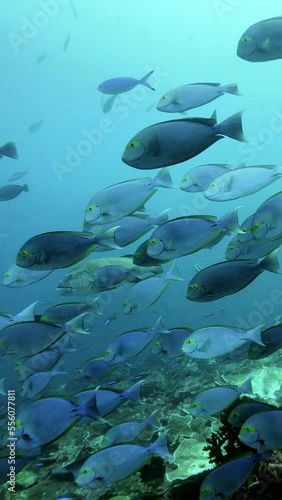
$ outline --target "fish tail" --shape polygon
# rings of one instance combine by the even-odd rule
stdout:
[[[62,375],[67,374],[67,372],[62,369],[63,363],[64,363],[63,359],[61,360],[60,360],[57,366],[57,367],[54,368],[51,373],[53,375],[51,376]]]
[[[139,84],[141,84],[150,89],[153,91],[155,91],[155,90],[147,81],[148,78],[152,75],[154,71],[153,70],[151,71],[142,78],[139,80]]]
[[[281,273],[281,268],[280,270],[279,262],[277,256],[276,251],[274,251],[263,259],[258,265],[259,269],[263,271],[264,270],[279,274]]]
[[[175,261],[174,261],[171,266],[167,273],[165,275],[165,281],[185,281],[181,277],[176,265]]]
[[[172,181],[169,171],[167,167],[166,167],[162,169],[153,180],[153,185],[156,187],[171,188],[175,188],[175,187]]]
[[[100,315],[104,314],[102,313],[100,307],[99,300],[100,296],[96,297],[87,304],[88,308],[89,306],[89,311],[90,311],[95,314]]]
[[[144,428],[149,429],[150,429],[157,426],[156,418],[155,417],[158,410],[154,410],[145,420],[143,423],[144,424]]]
[[[222,92],[231,94],[236,95],[241,95],[238,89],[237,84],[227,84],[222,86],[221,85],[220,89]]]
[[[148,447],[148,451],[151,453],[159,455],[166,457],[171,457],[171,455],[168,450],[167,443],[167,432],[169,431],[164,431],[157,439],[157,440]]]
[[[238,214],[239,207],[236,208],[226,213],[223,217],[219,219],[218,223],[225,231],[230,232],[240,233],[242,232],[239,225]]]
[[[101,245],[107,248],[114,249],[118,249],[122,248],[116,243],[115,236],[115,234],[116,230],[121,226],[116,226],[103,232],[98,235],[94,236],[93,241],[94,250],[92,251],[95,251],[97,244]]]
[[[155,324],[150,330],[154,335],[159,334],[164,334],[169,332],[169,330],[165,329],[165,328],[161,320],[161,315],[157,320]]]
[[[9,141],[0,148],[0,152],[2,156],[11,157],[9,158],[15,159],[19,159],[17,151],[15,144],[15,141]]]
[[[252,384],[252,380],[250,377],[245,383],[238,387],[238,392],[240,393],[244,393],[253,394]]]
[[[84,318],[89,314],[87,313],[83,313],[73,318],[73,319],[67,322],[61,327],[64,332],[70,332],[80,334],[87,335],[90,333],[87,331],[83,328],[84,324]]]
[[[148,221],[151,225],[155,225],[159,226],[163,224],[168,221],[168,212],[172,209],[167,209],[154,216],[149,218]]]
[[[22,190],[26,192],[30,191],[29,190],[27,183],[26,185],[25,183],[22,187]]]
[[[141,396],[141,387],[144,382],[144,380],[141,380],[134,384],[133,386],[128,389],[127,389],[122,393],[124,397],[133,401],[140,403],[142,403]]]
[[[238,112],[222,122],[218,125],[215,128],[216,132],[225,136],[227,136],[238,141],[243,142],[248,142],[244,136],[243,130],[242,127],[242,112]]]
[[[246,333],[246,339],[262,346],[266,346],[265,345],[262,341],[261,337],[261,333],[263,329],[264,325],[262,324],[250,330]]]

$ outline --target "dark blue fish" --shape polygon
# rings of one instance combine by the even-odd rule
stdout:
[[[261,334],[261,338],[264,346],[255,344],[252,342],[249,348],[248,355],[248,359],[261,359],[266,357],[270,355],[275,352],[282,347],[282,324],[281,324],[270,327]]]

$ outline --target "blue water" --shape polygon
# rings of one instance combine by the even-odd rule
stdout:
[[[281,61],[253,64],[239,59],[236,54],[238,40],[247,27],[261,20],[281,15],[279,0],[260,1],[254,0],[176,0],[172,2],[150,1],[134,2],[127,0],[114,1],[68,0],[14,0],[1,8],[0,31],[1,81],[1,106],[0,145],[15,138],[20,160],[2,158],[0,166],[0,186],[7,184],[7,178],[15,172],[28,168],[29,173],[16,184],[28,183],[29,191],[10,201],[1,203],[0,236],[0,276],[4,275],[22,244],[34,235],[50,231],[82,230],[84,210],[92,196],[101,189],[118,182],[139,177],[155,176],[158,171],[135,170],[120,160],[127,142],[140,130],[159,121],[178,117],[158,112],[155,107],[159,99],[167,90],[186,83],[203,82],[237,83],[241,96],[224,95],[215,101],[189,112],[189,116],[210,117],[216,108],[218,122],[243,109],[243,130],[249,142],[245,144],[225,138],[193,159],[169,168],[174,182],[177,186],[188,169],[204,163],[234,163],[246,161],[247,165],[280,164],[282,127]],[[74,338],[78,351],[65,356],[65,365],[69,374],[67,387],[70,395],[73,373],[86,359],[103,354],[109,340],[126,331],[152,325],[160,315],[166,328],[185,326],[196,328],[216,323],[248,328],[261,324],[271,326],[281,311],[281,304],[274,304],[271,298],[274,290],[282,291],[281,276],[266,272],[249,286],[238,293],[211,303],[192,303],[185,299],[186,286],[194,274],[193,264],[205,266],[222,261],[229,238],[225,238],[218,246],[177,260],[177,265],[184,282],[172,282],[159,301],[143,313],[130,317],[122,315],[122,303],[128,288],[108,293],[103,317],[97,319],[97,326],[91,338]],[[240,200],[218,203],[208,201],[201,194],[161,189],[146,203],[147,212],[153,215],[171,207],[170,218],[183,215],[206,214],[220,216],[239,205],[240,223],[269,197],[281,190],[281,180],[259,192]],[[71,300],[84,300],[86,297],[63,297],[56,294],[55,287],[67,270],[57,270],[42,281],[24,288],[8,288],[1,285],[1,311],[15,314],[37,300],[49,305]],[[140,86],[128,93],[118,97],[118,105],[106,115],[101,109],[106,97],[96,90],[101,81],[118,76],[142,77],[151,70],[155,72],[149,79],[156,92]],[[165,365],[148,353],[148,358],[142,354],[145,369],[153,382],[155,369],[162,381],[162,392],[166,391]],[[0,378],[6,376],[6,388],[17,385],[12,363],[1,357]],[[120,256],[134,252],[144,238],[122,250],[94,254],[88,257]],[[127,378],[120,387],[127,388],[142,369],[142,364],[138,362],[125,372]],[[179,385],[187,390],[187,402],[196,389],[183,383],[179,370]],[[136,406],[127,404],[130,412],[123,415],[124,420],[134,419]],[[29,133],[29,126],[42,119],[44,123],[36,133]],[[119,317],[106,328],[102,323],[115,312]],[[203,316],[217,308],[225,311],[211,318]],[[54,380],[45,394],[55,394],[58,388]],[[214,383],[207,370],[205,387],[197,387],[198,391]],[[155,406],[151,398],[143,416]],[[70,37],[68,48],[62,50],[68,33]],[[270,301],[269,309],[262,306],[262,301]],[[18,408],[24,404],[18,395]],[[46,53],[46,57],[39,63],[38,58]],[[48,489],[48,481],[44,480],[44,489]],[[274,117],[279,128],[273,128]],[[56,485],[59,494],[65,490]],[[113,491],[118,492],[119,486],[115,484]]]

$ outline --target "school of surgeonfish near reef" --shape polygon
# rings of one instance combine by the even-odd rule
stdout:
[[[130,135],[124,131],[119,146],[120,158],[110,146],[104,166],[87,181],[92,193],[79,185],[80,170],[75,173],[78,190],[75,211],[80,213],[80,227],[71,228],[73,204],[62,201],[67,223],[55,231],[51,215],[49,228],[37,221],[18,233],[8,269],[2,274],[2,293],[10,293],[14,311],[0,312],[0,495],[22,492],[22,498],[70,499],[150,498],[173,499],[178,483],[204,471],[197,484],[182,497],[206,500],[240,498],[248,499],[262,469],[275,471],[275,482],[282,487],[282,381],[281,374],[282,318],[271,318],[271,325],[266,325],[264,320],[239,326],[228,320],[225,308],[240,309],[247,288],[254,297],[262,275],[281,279],[282,270],[278,254],[282,241],[282,165],[265,154],[253,163],[241,158],[229,163],[201,163],[201,153],[212,151],[216,142],[219,161],[223,146],[229,142],[248,143],[243,117],[252,111],[241,110],[240,101],[244,94],[236,83],[193,82],[174,74],[178,86],[168,84],[166,93],[159,92],[154,69],[141,70],[132,76],[116,76],[103,80],[103,68],[96,69],[95,92],[101,99],[99,111],[104,119],[111,116],[123,95],[142,87],[148,99],[154,99],[154,113],[159,119],[143,121],[135,108]],[[281,74],[282,46],[282,16],[258,21],[244,31],[231,55],[243,64],[272,62]],[[30,183],[13,184],[24,177],[32,178],[32,166],[10,174],[0,191],[1,207],[17,205],[14,223],[24,209],[20,204],[34,195]],[[226,444],[224,463],[214,465],[205,451],[206,439],[220,430],[223,412],[236,438],[236,454],[229,457]],[[7,173],[14,160],[25,161],[21,139],[4,140],[0,149],[1,169]],[[191,201],[193,196],[215,209],[182,210],[180,206],[170,206],[170,197],[177,193]],[[46,132],[50,123],[39,116],[25,128],[30,140]],[[60,50],[68,55],[75,42],[75,30],[66,29],[62,37]],[[103,168],[118,169],[118,160],[128,176],[119,182],[111,182],[111,170],[103,177]],[[269,376],[272,393],[268,398],[259,378],[264,369],[264,365],[274,372]],[[234,103],[235,110],[219,120],[217,116],[223,99]],[[44,68],[52,56],[43,49],[34,62]],[[199,108],[214,101],[219,109],[202,117]],[[71,0],[67,6],[76,24],[82,18]],[[273,303],[282,304],[278,280],[272,294]],[[160,210],[148,211],[148,206],[158,197],[164,201]],[[36,218],[42,200],[34,198],[33,211]],[[27,306],[23,309],[17,305],[22,290]],[[42,199],[43,210],[51,213],[52,196],[47,204]],[[256,65],[258,79],[266,69],[267,64]],[[203,249],[212,257],[202,266]],[[29,291],[37,289],[36,300],[31,303]],[[1,235],[1,248],[5,252],[6,239]],[[26,471],[31,479],[25,483],[22,474]],[[178,172],[184,162],[185,174]],[[258,90],[254,81],[253,94]]]

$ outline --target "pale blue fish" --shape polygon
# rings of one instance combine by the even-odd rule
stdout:
[[[35,272],[29,269],[21,268],[15,264],[12,264],[9,268],[4,275],[2,279],[2,285],[13,288],[18,288],[22,287],[27,286],[43,279],[53,272],[52,270],[43,271],[39,271]]]
[[[264,403],[254,401],[250,403],[245,403],[237,405],[231,412],[229,416],[228,421],[231,425],[238,427],[242,427],[242,426],[247,419],[253,415],[257,414],[262,412],[275,410],[277,409],[275,406]]]
[[[282,40],[281,36],[282,24],[282,17],[276,17],[260,21],[250,26],[243,34],[238,42],[237,51],[237,56],[247,61],[254,62],[263,62],[282,58]]]
[[[180,184],[180,189],[187,192],[201,192],[205,191],[212,182],[220,175],[229,171],[231,167],[227,164],[205,164],[193,168],[187,171],[183,177]]]
[[[4,157],[8,157],[15,160],[19,159],[15,143],[17,141],[10,141],[0,147],[0,159]]]
[[[156,302],[162,295],[172,281],[183,281],[178,272],[175,262],[174,261],[169,270],[160,277],[147,278],[136,284],[131,288],[127,294],[123,304],[123,310],[124,314],[136,314],[148,308]]]
[[[263,257],[271,253],[279,247],[282,243],[282,237],[274,240],[267,240],[267,238],[260,240],[256,240],[252,238],[252,234],[251,230],[253,217],[253,214],[242,223],[241,228],[243,232],[236,235],[229,243],[227,247],[225,253],[226,260],[244,259],[242,260],[258,259]]]
[[[152,125],[140,131],[134,136],[130,140],[125,148],[122,158],[123,162],[137,169],[151,169],[160,168],[181,163],[196,156],[216,142],[226,136],[242,142],[246,141],[243,134],[242,128],[241,117],[242,113],[239,112],[217,125],[216,114],[214,113],[211,118],[189,118],[167,121]]]
[[[271,240],[277,239],[282,237],[282,192],[278,192],[266,200],[256,211],[254,215],[252,220],[251,235],[254,239],[261,241],[266,239]]]
[[[89,383],[95,383],[99,380],[104,378],[118,368],[117,366],[110,362],[107,362],[100,358],[92,358],[85,361],[81,366],[75,373],[75,378],[78,380],[85,381],[89,386]]]
[[[230,171],[221,175],[215,179],[213,181],[204,192],[205,197],[210,200],[219,202],[233,200],[256,193],[282,177],[282,167],[278,167],[275,165],[258,165],[256,166],[250,166]]]
[[[255,345],[251,342],[248,353],[248,359],[262,359],[270,355],[275,352],[282,347],[282,324],[278,324],[269,328],[262,332],[262,336],[263,346]]]
[[[117,390],[103,389],[99,387],[94,390],[88,390],[75,394],[79,406],[83,405],[86,401],[87,403],[92,396],[92,407],[85,416],[92,419],[106,416],[126,401],[129,400],[139,403],[142,403],[141,396],[141,387],[145,380],[140,380],[132,386],[127,389],[123,390]]]
[[[15,314],[15,315],[7,313],[0,313],[0,329],[10,324],[26,321],[34,321],[35,317],[35,306],[40,303],[37,301],[28,306],[24,309],[18,313]]]
[[[35,373],[45,371],[52,370],[54,367],[60,360],[64,354],[76,351],[71,342],[70,338],[66,334],[66,336],[52,346],[52,348],[44,350],[44,351],[29,357],[21,362],[16,363],[15,369],[17,373],[17,377],[20,382],[24,382],[29,376]]]
[[[133,179],[115,184],[100,191],[93,196],[89,202],[85,210],[84,220],[84,224],[107,224],[118,220],[143,209],[144,205],[156,192],[158,187],[169,188],[174,188],[168,169],[162,169],[154,179],[148,177]]]
[[[207,475],[201,485],[199,500],[209,500],[229,498],[241,488],[251,474],[258,461],[262,460],[264,458],[259,454],[253,455],[235,459],[220,466],[215,469]]]
[[[44,122],[42,119],[38,121],[33,123],[29,126],[29,129],[28,129],[30,133],[36,133],[41,128],[44,123]]]
[[[258,450],[258,452],[264,452],[270,450],[282,449],[282,413],[281,409],[276,411],[269,411],[260,413],[253,415],[246,420],[241,428],[239,435],[239,439],[245,444],[250,447]]]
[[[276,273],[281,273],[276,255],[273,253],[258,263],[256,261],[232,260],[215,264],[203,269],[196,274],[189,283],[186,294],[186,299],[193,301],[202,302],[213,301],[218,299],[235,293],[241,290],[247,286],[261,274],[265,270]]]
[[[168,332],[164,328],[161,322],[161,318],[159,318],[154,326],[146,329],[138,329],[120,334],[108,344],[104,354],[101,358],[105,361],[109,361],[113,364],[123,363],[127,360],[137,355],[144,350],[155,337],[157,335]]]
[[[186,327],[182,328],[176,328],[169,330],[165,333],[161,333],[152,345],[152,349],[151,350],[152,354],[160,356],[167,358],[174,357],[183,356],[183,352],[181,350],[184,340],[187,338],[188,334],[192,332],[192,329]]]
[[[29,170],[27,169],[23,171],[16,172],[9,177],[7,181],[8,182],[12,182],[18,180],[24,176],[28,173],[29,173]]]
[[[150,430],[157,426],[155,417],[158,410],[154,410],[147,418],[142,421],[135,421],[125,422],[120,424],[113,427],[108,431],[106,433],[103,438],[102,447],[103,448],[125,442],[132,441],[137,438],[138,438],[142,431],[147,429]]]
[[[237,328],[226,326],[210,326],[196,330],[189,334],[183,343],[181,351],[189,357],[199,359],[212,359],[234,351],[239,348],[244,344],[251,341],[263,346],[261,334],[264,324],[247,331]]]
[[[20,409],[17,416],[15,436],[17,439],[17,445],[19,449],[32,450],[57,439],[64,434],[84,416],[92,412],[93,398],[96,399],[92,392],[91,396],[80,405],[74,404],[66,399],[53,397],[41,399],[31,403]]]
[[[115,233],[115,240],[118,246],[123,247],[128,245],[134,242],[149,231],[153,226],[159,226],[168,221],[168,213],[170,209],[166,209],[160,213],[155,216],[151,216],[147,214],[133,214],[122,219],[118,220],[118,227]],[[103,230],[105,230],[116,225],[116,222],[111,222],[113,223],[103,226]],[[92,225],[84,224],[83,230],[91,230]]]
[[[49,371],[41,372],[36,373],[30,376],[26,379],[21,387],[20,393],[23,398],[31,399],[40,394],[47,386],[53,377],[61,375],[67,375],[67,372],[62,370],[62,361],[58,366],[53,369]]]
[[[84,313],[61,326],[58,326],[53,324],[28,321],[12,324],[7,326],[0,331],[0,356],[7,355],[16,357],[31,356],[54,346],[55,343],[68,333],[88,334],[89,333],[82,328],[84,316],[88,313]]]
[[[21,267],[42,271],[45,270],[58,269],[71,266],[77,263],[86,257],[91,253],[97,250],[98,245],[101,252],[101,246],[107,248],[118,248],[114,240],[114,236],[116,228],[113,228],[97,235],[92,233],[71,231],[64,231],[50,232],[37,235],[26,241],[21,247],[17,254],[16,264]]]
[[[253,394],[252,388],[251,379],[248,379],[245,383],[238,387],[234,386],[224,386],[216,387],[209,389],[205,390],[198,394],[194,397],[189,409],[190,414],[194,417],[200,416],[205,417],[211,416],[224,410],[234,402],[238,398],[240,394],[244,393]]]
[[[151,459],[155,454],[165,457],[170,457],[166,442],[167,430],[159,436],[155,442],[146,447],[133,444],[118,445],[104,449],[92,455],[85,461],[80,470],[77,477],[76,482],[80,487],[94,489],[112,484],[127,477],[137,471]],[[105,467],[105,463],[108,464],[112,462],[113,452],[115,455],[115,466]]]
[[[238,213],[238,209],[236,208],[227,213],[218,220],[217,217],[208,215],[185,216],[170,220],[154,230],[148,241],[147,250],[147,254],[152,258],[156,257],[161,260],[172,259],[190,254],[198,251],[206,247],[211,247],[218,242],[227,234],[231,231],[235,232],[239,232]]]
[[[128,77],[118,77],[107,80],[101,83],[97,88],[97,89],[104,94],[116,95],[127,92],[131,90],[140,84],[152,90],[156,90],[146,81],[152,75],[153,71],[151,71],[139,80],[134,78]]]
[[[77,316],[83,313],[90,313],[87,315],[101,315],[99,303],[99,297],[96,297],[88,302],[78,302],[57,304],[48,308],[44,311],[40,317],[41,322],[53,323],[57,325],[61,325],[72,319]]]
[[[240,95],[236,84],[230,84],[222,85],[219,83],[195,83],[191,84],[187,84],[168,91],[161,97],[157,105],[157,110],[170,113],[181,113],[188,110],[199,107],[210,102],[227,93],[236,95]]]

